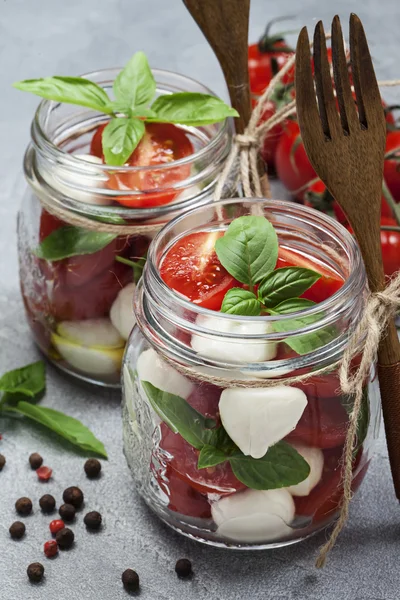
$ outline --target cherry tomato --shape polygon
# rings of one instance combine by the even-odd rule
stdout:
[[[173,168],[154,170],[141,169],[135,172],[111,173],[107,184],[110,189],[125,191],[133,190],[138,191],[143,191],[143,194],[127,197],[117,197],[115,201],[127,207],[144,208],[162,205],[170,202],[180,193],[170,188],[175,184],[189,177],[191,168],[189,164]],[[184,131],[175,125],[166,123],[147,123],[145,135],[126,163],[130,167],[143,167],[165,165],[186,157],[194,153],[192,143]],[[92,138],[91,154],[102,157],[101,138],[105,125],[101,125]]]
[[[301,140],[299,127],[296,121],[289,120],[286,123],[281,134],[276,150],[275,159],[275,167],[279,178],[291,194],[293,194],[297,199],[302,200],[308,185],[317,178],[317,174],[311,165],[305,151],[304,146]]]
[[[66,225],[62,220],[55,216],[45,210],[42,210],[40,218],[39,235],[39,242],[41,242],[54,231]]]
[[[302,442],[309,446],[316,447],[324,449],[337,447],[343,445],[346,437],[348,425],[348,415],[339,398],[332,397],[328,398],[320,396],[314,397],[308,395],[308,403],[294,431],[290,433],[287,439],[293,441]],[[335,385],[332,381],[332,392],[335,393]],[[326,384],[324,392],[327,393],[329,384]],[[302,388],[307,393],[306,385]],[[317,394],[320,388],[316,388]]]
[[[248,51],[248,60],[250,87],[253,94],[260,94],[264,91],[276,72],[280,71],[285,64],[294,55],[294,50],[290,49],[283,38],[278,35],[270,36],[269,31],[271,23],[267,27],[265,33],[258,43],[250,45]],[[282,82],[285,84],[294,82],[294,66],[283,78]]]
[[[165,283],[172,289],[185,296],[195,304],[213,310],[220,310],[224,296],[230,288],[241,286],[224,268],[220,263],[214,249],[215,242],[222,232],[200,232],[188,235],[174,244],[165,257],[161,265],[160,274]]]
[[[311,269],[323,275],[313,286],[301,296],[312,301],[319,303],[330,297],[338,291],[344,283],[342,278],[339,275],[325,267],[314,263],[309,259],[299,254],[281,247],[279,247],[278,259],[276,267],[297,266]]]
[[[390,153],[394,156],[391,158],[386,158],[384,164],[384,174],[385,180],[390,191],[396,202],[400,202],[400,130],[396,130],[394,131],[389,131],[386,138],[386,154]]]
[[[49,292],[50,308],[51,315],[57,320],[78,320],[94,318],[99,318],[108,315],[111,307],[120,290],[126,285],[132,281],[132,271],[131,267],[115,261],[111,266],[86,283],[78,287],[66,286],[59,279],[54,282],[52,291]]]
[[[163,479],[160,473],[156,473],[156,477],[160,487],[169,498],[168,508],[173,511],[181,514],[195,518],[204,518],[206,519],[211,517],[211,507],[206,497],[200,493],[182,479],[177,476],[173,469],[168,468]]]
[[[215,493],[220,494],[230,494],[246,488],[235,476],[228,462],[222,463],[214,467],[203,469],[198,469],[197,467],[199,452],[182,438],[180,435],[172,432],[165,423],[161,423],[161,437],[160,448],[173,457],[169,459],[169,465],[178,477],[198,491],[203,494]]]
[[[205,416],[210,418],[217,419],[219,414],[218,407],[220,397],[223,389],[208,383],[201,383],[200,385],[196,383],[196,387],[187,400],[188,403],[199,412]]]
[[[385,230],[381,229],[381,239],[382,251],[385,274],[390,277],[400,269],[400,231],[395,231]],[[399,226],[395,219],[382,217],[381,221],[381,225],[393,226],[394,227],[399,227]]]

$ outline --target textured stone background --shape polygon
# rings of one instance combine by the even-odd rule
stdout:
[[[46,405],[63,409],[88,424],[104,442],[111,456],[100,482],[88,482],[83,473],[83,459],[57,441],[43,436],[40,429],[0,420],[0,449],[9,459],[0,477],[0,600],[115,600],[126,597],[120,582],[121,571],[130,566],[141,574],[143,600],[230,600],[242,598],[285,600],[328,600],[338,598],[356,600],[393,600],[399,598],[400,574],[398,563],[400,513],[391,484],[383,435],[362,490],[353,504],[350,521],[324,571],[315,571],[313,562],[324,535],[296,546],[271,552],[235,553],[205,547],[174,534],[151,515],[136,495],[122,454],[119,394],[90,389],[66,379],[49,366]],[[17,79],[56,74],[72,74],[123,64],[135,50],[144,49],[152,65],[181,72],[197,78],[221,94],[225,94],[223,80],[215,58],[179,0],[2,0],[0,6],[0,70],[2,84],[0,106],[0,351],[2,372],[36,359],[38,355],[29,338],[18,290],[15,227],[15,217],[24,187],[21,172],[22,155],[29,138],[30,122],[37,100],[12,89],[10,84]],[[268,18],[286,14],[298,14],[297,25],[313,25],[315,18],[324,18],[327,27],[334,12],[339,12],[345,24],[352,9],[364,20],[379,78],[400,77],[398,27],[400,19],[399,0],[341,0],[333,3],[326,0],[282,0],[278,3],[253,0],[250,38],[255,40]],[[105,525],[101,534],[89,536],[79,519],[74,527],[77,541],[74,550],[52,561],[43,558],[47,576],[44,585],[30,586],[25,575],[26,565],[42,558],[41,545],[48,537],[48,520],[38,510],[37,499],[47,491],[59,497],[64,487],[75,484],[81,485],[86,494],[86,507],[103,512]],[[22,542],[12,542],[7,531],[14,518],[14,500],[26,494],[35,501],[34,514],[27,519],[27,536]],[[27,467],[28,454],[39,450],[54,469],[54,480],[47,485],[39,484],[34,473]],[[196,577],[190,582],[178,581],[174,572],[175,560],[183,555],[192,558]],[[395,98],[394,90],[386,97]]]

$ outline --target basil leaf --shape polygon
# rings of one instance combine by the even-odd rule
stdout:
[[[199,453],[197,468],[200,469],[211,467],[213,467],[227,460],[226,454],[221,450],[213,446],[205,444]]]
[[[178,433],[191,445],[200,451],[207,442],[209,434],[209,426],[216,423],[207,418],[190,406],[186,400],[173,394],[160,390],[147,381],[142,381],[142,385],[145,391],[150,403],[155,411],[174,433]]]
[[[136,53],[129,61],[116,78],[113,87],[114,92],[117,102],[129,109],[134,109],[141,105],[148,105],[155,95],[156,87],[156,83],[145,54],[141,51]]]
[[[244,216],[233,220],[223,236],[216,241],[215,248],[218,257],[221,263],[230,274],[242,283],[253,286],[260,281],[274,269],[278,255],[278,239],[273,226],[266,218],[259,216]]]
[[[0,391],[12,394],[22,394],[28,396],[33,397],[42,392],[45,388],[46,383],[45,378],[45,365],[43,361],[38,361],[28,365],[5,373],[0,379]]]
[[[225,120],[228,117],[239,117],[237,111],[226,104],[220,98],[210,95],[193,92],[180,92],[176,93],[163,95],[156,99],[150,108],[156,113],[156,117],[148,120],[155,122],[164,122],[182,124],[193,126],[200,126],[214,123]]]
[[[144,122],[136,118],[127,118],[115,117],[108,123],[103,132],[102,139],[102,147],[106,163],[110,165],[120,166],[124,165],[139,143],[145,132],[145,127]]]
[[[83,106],[107,114],[112,114],[113,110],[110,100],[105,90],[92,81],[82,77],[67,77],[55,76],[46,78],[25,80],[13,84],[14,87],[20,90],[30,92],[44,98],[58,102],[66,103]]]
[[[34,252],[37,257],[43,259],[50,261],[55,261],[79,255],[90,254],[94,253],[104,248],[116,238],[116,234],[101,232],[91,231],[77,227],[68,225],[54,231],[45,238]]]
[[[91,431],[78,420],[53,409],[35,405],[23,401],[18,403],[16,407],[12,408],[11,410],[31,419],[50,429],[76,446],[84,450],[95,453],[107,459],[107,453],[101,441],[97,439]]]
[[[246,316],[258,316],[261,312],[261,304],[253,292],[240,288],[231,288],[225,295],[222,303],[221,312]]]
[[[277,269],[270,273],[262,280],[258,290],[258,295],[261,301],[267,306],[273,307],[287,299],[291,299],[300,296],[316,282],[322,275],[306,268],[298,267],[284,267]]]
[[[331,342],[337,335],[336,328],[332,326],[322,328],[313,332],[292,337],[285,339],[285,343],[301,356],[313,351]],[[322,319],[323,313],[321,312],[315,314],[302,317],[298,317],[285,321],[278,321],[274,323],[274,329],[279,332],[286,332],[298,330]],[[284,301],[269,311],[273,314],[289,314],[293,312],[302,311],[316,304],[312,301],[301,298],[295,298]]]
[[[291,446],[284,442],[279,442],[268,449],[264,457],[257,459],[238,453],[229,458],[232,469],[236,477],[249,488],[253,489],[262,490],[275,489],[295,485],[307,478],[310,472],[310,468],[308,464],[300,454]]]
[[[129,266],[133,269],[133,279],[134,283],[137,283],[142,275],[144,267],[146,263],[147,257],[147,251],[144,256],[139,258],[137,261],[133,261],[120,256],[116,256],[115,259],[118,262],[125,264]]]

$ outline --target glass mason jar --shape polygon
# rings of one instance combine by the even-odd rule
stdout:
[[[339,290],[318,305],[301,312],[302,320],[283,328],[277,325],[296,319],[298,314],[248,317],[216,312],[202,308],[167,287],[160,276],[160,265],[171,246],[189,232],[225,230],[234,218],[254,213],[255,201],[235,199],[210,205],[179,217],[167,225],[151,244],[147,263],[135,297],[136,324],[128,343],[123,370],[123,425],[125,454],[139,493],[158,516],[175,530],[205,543],[232,548],[266,548],[295,543],[327,526],[337,517],[343,492],[341,462],[353,399],[340,392],[338,364],[346,348],[349,332],[360,320],[366,296],[366,276],[358,248],[350,234],[339,224],[323,214],[305,207],[282,201],[256,201],[277,231],[281,252],[295,252],[320,272],[333,272],[344,281]],[[366,380],[353,463],[353,492],[358,488],[368,468],[372,444],[378,434],[380,419],[379,392],[373,368],[370,381]],[[294,338],[305,341],[308,336],[320,336],[320,346],[299,356],[286,343]],[[197,464],[204,447],[204,438],[224,451],[221,457],[202,468]],[[249,450],[235,448],[220,426],[228,421],[238,435],[248,442]],[[308,463],[310,470],[306,480],[299,464],[279,453],[294,450]],[[310,378],[303,382],[285,383],[285,378],[302,375],[309,374]],[[296,484],[287,485],[289,471],[296,476]],[[262,387],[267,380],[276,382],[277,387]]]
[[[32,140],[26,152],[24,163],[25,176],[29,184],[18,218],[20,280],[27,318],[36,342],[49,359],[66,372],[93,383],[111,386],[120,386],[120,369],[125,343],[134,324],[133,305],[133,290],[140,275],[149,243],[159,229],[173,217],[192,208],[209,203],[231,145],[232,124],[228,121],[200,127],[179,127],[191,144],[194,152],[185,157],[158,165],[110,167],[89,153],[94,132],[107,120],[106,116],[82,107],[46,101],[42,101],[33,119],[31,131]],[[156,96],[173,92],[186,91],[213,94],[210,90],[193,80],[171,72],[154,70],[157,87]],[[112,86],[119,69],[95,72],[86,76],[101,86],[112,96]],[[234,192],[234,183],[229,183],[223,193],[231,196]]]

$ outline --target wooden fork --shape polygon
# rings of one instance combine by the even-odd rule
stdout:
[[[386,124],[380,95],[363,26],[359,18],[353,13],[350,18],[350,54],[352,73],[358,111],[352,95],[340,21],[338,15],[332,21],[332,60],[337,99],[336,105],[327,55],[325,32],[321,21],[316,25],[314,36],[314,60],[315,92],[311,67],[309,41],[307,29],[303,28],[299,36],[296,55],[296,92],[297,114],[304,146],[311,163],[317,173],[346,214],[356,236],[364,261],[371,293],[382,290],[385,284],[380,237],[381,196],[386,132]],[[393,320],[380,344],[378,355],[378,370],[386,434],[392,474],[397,497],[400,501],[400,345]]]

